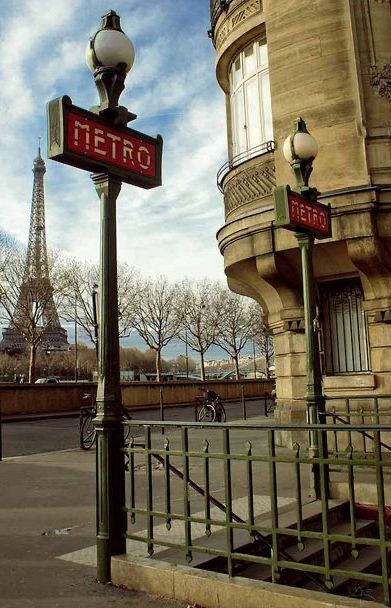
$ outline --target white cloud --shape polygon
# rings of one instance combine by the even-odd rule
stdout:
[[[224,100],[215,83],[213,50],[206,34],[208,5],[189,11],[189,2],[179,6],[175,0],[154,0],[153,5],[142,0],[118,0],[116,4],[123,28],[131,37],[136,46],[137,60],[121,102],[140,115],[132,127],[153,134],[161,131],[164,137],[163,186],[148,192],[124,184],[118,203],[118,239],[119,257],[147,274],[166,274],[172,278],[211,276],[223,278],[222,259],[217,249],[215,234],[223,222],[223,201],[215,185],[216,170],[225,159],[226,148]],[[85,66],[84,51],[88,38],[99,27],[100,17],[108,10],[104,0],[96,0],[92,7],[79,0],[21,0],[11,5],[6,29],[0,30],[0,94],[2,145],[0,151],[2,198],[0,202],[1,227],[6,229],[23,242],[27,241],[32,182],[32,160],[36,153],[36,140],[46,129],[45,105],[48,99],[65,94],[69,94],[77,105],[89,108],[97,99],[92,76]],[[46,182],[47,235],[49,245],[82,259],[97,260],[99,248],[99,201],[87,173],[48,160]]]

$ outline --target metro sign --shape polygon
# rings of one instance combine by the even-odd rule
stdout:
[[[276,217],[276,226],[282,227],[297,232],[306,232],[313,235],[316,239],[331,238],[331,210],[330,206],[322,204],[316,201],[312,201],[291,190],[289,186],[282,186],[275,188],[274,193]]]
[[[104,118],[99,115],[73,105],[69,97],[65,96],[48,102],[48,158],[95,173],[107,172],[117,176],[124,182],[145,188],[152,188],[161,185],[161,170],[162,148],[163,142],[161,136],[154,138],[127,127],[114,127]]]

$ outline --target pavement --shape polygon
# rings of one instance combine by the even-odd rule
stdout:
[[[73,449],[69,450],[4,459],[0,464],[0,608],[180,608],[185,604],[139,593],[127,591],[96,583],[94,567],[63,560],[61,556],[93,545],[95,537],[95,453]]]
[[[63,450],[22,456],[6,457],[0,464],[0,608],[153,608],[179,608],[187,604],[96,583],[91,547],[95,545],[95,451],[85,452],[77,448]],[[261,513],[268,509],[268,484],[261,474],[259,507]],[[284,501],[289,503],[291,480],[283,475],[281,493]],[[248,433],[252,431],[238,429],[236,441],[242,445],[251,438]],[[220,473],[214,480],[217,496],[224,490]],[[248,421],[273,424],[272,418],[259,417]],[[246,495],[241,487],[244,480],[240,479],[236,485],[238,497]],[[203,508],[202,497],[195,497],[195,511]],[[145,471],[139,470],[139,482],[144,483]],[[199,473],[197,469],[192,472],[197,480]],[[162,439],[160,432],[156,437]],[[182,491],[179,483],[178,492]]]

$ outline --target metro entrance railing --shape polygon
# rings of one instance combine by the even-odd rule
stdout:
[[[128,462],[126,475],[127,497],[125,508],[128,522],[125,538],[145,544],[146,554],[153,556],[158,549],[163,560],[166,551],[174,552],[191,564],[200,565],[211,561],[230,577],[246,571],[246,567],[258,565],[270,572],[266,579],[276,583],[286,571],[298,573],[320,590],[333,589],[336,581],[346,578],[356,581],[357,585],[382,586],[385,603],[390,604],[389,552],[391,545],[387,524],[389,515],[386,506],[385,491],[391,465],[388,447],[391,425],[357,425],[341,423],[310,425],[277,425],[242,423],[214,424],[132,421],[124,424],[131,427],[133,438],[123,450]],[[375,527],[371,535],[363,534],[356,524],[360,507],[357,498],[359,488],[365,482],[372,487]],[[336,544],[345,548],[356,559],[369,550],[375,553],[374,566],[364,571],[352,566],[334,562],[330,548]],[[320,498],[316,503],[321,524],[311,530],[306,523],[306,511],[311,500],[311,478],[314,467],[318,467],[320,482]],[[332,525],[333,501],[328,480],[346,491],[343,499],[345,520],[343,529]],[[310,457],[307,448],[308,432],[316,433],[321,455],[325,453],[323,447],[329,443],[328,456]],[[277,446],[276,437],[282,431],[302,437],[291,449]],[[307,562],[299,559],[308,544],[316,541],[319,546],[316,560]],[[371,437],[363,451],[360,441],[364,432]],[[287,538],[295,550],[286,549]],[[165,437],[159,433],[163,426]]]

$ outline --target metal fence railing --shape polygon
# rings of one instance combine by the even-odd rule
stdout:
[[[214,33],[215,26],[220,16],[223,12],[227,12],[228,8],[232,1],[233,0],[210,0],[210,17],[211,25],[210,36],[213,37]]]
[[[391,462],[388,456],[388,441],[383,440],[391,430],[391,425],[333,424],[268,426],[264,424],[239,423],[214,424],[130,421],[134,437],[124,449],[127,459],[127,503],[128,523],[127,538],[145,544],[148,555],[158,551],[176,552],[178,561],[182,557],[195,565],[226,572],[230,576],[246,576],[246,570],[258,568],[260,580],[276,581],[340,593],[362,598],[377,586],[382,587],[384,603],[390,605],[389,553],[391,546],[387,525],[388,517],[385,496],[385,477],[390,472]],[[372,484],[374,521],[364,521],[356,498],[358,486],[364,481]],[[276,446],[277,432],[294,433],[304,438],[290,449]],[[338,501],[330,497],[330,482],[336,469],[339,483],[346,486],[346,496]],[[371,450],[356,450],[351,439],[364,432],[371,436]],[[316,500],[310,499],[312,471],[318,469],[321,493]],[[308,431],[317,434],[319,453],[314,459],[307,451]],[[326,446],[336,434],[339,439],[329,453]],[[159,433],[163,425],[164,437]]]
[[[217,186],[222,193],[224,193],[223,182],[228,173],[243,163],[253,158],[274,152],[275,148],[275,140],[270,140],[260,144],[260,145],[254,147],[249,150],[246,150],[236,155],[231,159],[225,162],[218,171],[216,179],[217,179]]]
[[[361,430],[354,432],[348,430],[344,433],[339,429],[329,433],[328,448],[330,452],[338,454],[350,444],[355,451],[363,454],[372,453],[374,449],[374,435],[363,427],[367,425],[382,425],[383,430],[387,424],[391,424],[391,395],[372,396],[354,395],[339,397],[326,397],[326,413],[319,412],[320,422],[328,423],[335,427],[354,425],[359,426]],[[391,451],[391,437],[383,433],[384,440],[380,443],[382,450]],[[342,437],[342,445],[339,444]]]

